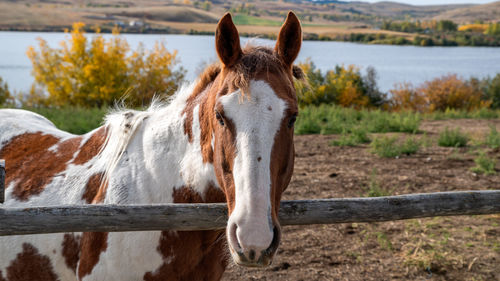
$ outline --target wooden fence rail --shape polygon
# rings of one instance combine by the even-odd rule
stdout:
[[[5,175],[6,177],[5,170],[5,160],[1,159],[0,160],[0,203],[3,203],[4,201],[5,180]]]
[[[226,226],[227,218],[227,211],[226,204],[162,204],[158,205],[79,205],[43,207],[15,208],[0,208],[0,236],[66,232],[103,231],[109,232],[118,231],[173,230],[198,230],[221,229]],[[286,201],[282,202],[279,217],[282,225],[328,224],[350,222],[374,222],[440,216],[495,214],[500,214],[500,190],[470,191],[417,194],[372,198],[356,198]]]

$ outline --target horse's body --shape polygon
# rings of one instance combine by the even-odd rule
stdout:
[[[59,130],[48,120],[36,114],[20,110],[0,110],[0,158],[6,159],[7,169],[5,207],[44,206],[67,204],[133,204],[227,202],[231,216],[228,223],[227,242],[223,231],[173,232],[162,231],[110,233],[75,233],[0,237],[0,281],[27,280],[219,280],[228,261],[228,247],[236,262],[243,265],[264,266],[269,264],[279,244],[279,224],[276,217],[281,193],[288,185],[293,167],[293,123],[296,113],[296,100],[292,82],[292,63],[296,53],[290,61],[279,62],[277,54],[266,48],[251,48],[241,51],[228,15],[219,22],[217,50],[223,66],[210,66],[197,82],[180,90],[167,105],[153,105],[147,112],[122,111],[109,115],[103,126],[83,136],[76,136]],[[292,13],[291,26],[296,29],[298,22]],[[264,73],[262,66],[273,71]]]

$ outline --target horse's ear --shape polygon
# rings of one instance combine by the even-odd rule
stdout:
[[[288,66],[291,66],[298,55],[301,46],[302,40],[302,32],[300,23],[297,17],[294,13],[290,11],[285,21],[280,30],[277,41],[275,47],[275,51],[283,62]]]
[[[242,55],[242,51],[240,45],[239,35],[237,30],[233,22],[230,14],[226,13],[221,19],[218,24],[215,35],[216,49],[218,55],[224,66],[229,67],[235,64],[239,60]]]

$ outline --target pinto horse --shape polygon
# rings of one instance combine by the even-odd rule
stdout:
[[[124,110],[108,115],[103,126],[85,135],[77,136],[59,130],[44,117],[27,111],[11,109],[0,110],[0,158],[6,159],[7,167],[5,207],[48,206],[66,204],[135,204],[227,202],[229,215],[226,231],[163,231],[107,233],[97,232],[50,234],[6,237],[0,237],[0,280],[220,280],[229,259],[228,250],[236,264],[257,267],[269,265],[280,243],[280,225],[277,217],[281,196],[291,178],[294,162],[293,127],[298,112],[294,81],[301,76],[300,70],[293,65],[301,45],[301,27],[297,18],[291,11],[280,31],[275,48],[248,46],[241,49],[238,32],[228,13],[221,19],[216,30],[216,49],[220,62],[208,67],[196,82],[179,90],[167,104],[152,106],[145,112]]]

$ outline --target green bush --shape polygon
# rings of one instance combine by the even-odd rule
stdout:
[[[438,145],[440,146],[447,147],[464,147],[466,146],[469,139],[467,135],[463,134],[458,128],[452,130],[447,127],[446,127],[444,131],[440,133],[438,141]]]
[[[338,140],[333,141],[329,144],[336,146],[356,146],[360,144],[369,143],[370,139],[367,134],[366,130],[362,128],[355,128],[350,135],[345,132],[344,131]]]
[[[409,155],[414,154],[419,150],[421,146],[421,142],[412,136],[413,137],[410,137],[405,140],[400,147],[400,153],[403,154]]]
[[[382,137],[376,138],[372,141],[371,146],[371,152],[381,157],[390,158],[402,155],[408,155],[415,154],[419,150],[421,146],[421,142],[412,137],[407,138],[404,142],[398,144],[398,136],[390,137],[384,136]]]
[[[389,137],[386,136],[382,137],[378,137],[373,140],[371,144],[371,152],[376,154],[380,157],[390,158],[395,157],[400,155],[400,148],[397,143],[397,137]]]
[[[472,168],[471,167],[471,171],[475,172],[475,173],[491,175],[489,174],[495,174],[496,172],[495,173],[496,160],[489,157],[488,157],[484,151],[483,151],[479,153],[478,157],[473,160],[476,164],[476,166]]]
[[[491,125],[490,128],[490,133],[486,136],[486,140],[485,142],[487,146],[491,148],[496,149],[500,148],[500,135],[495,126]]]

